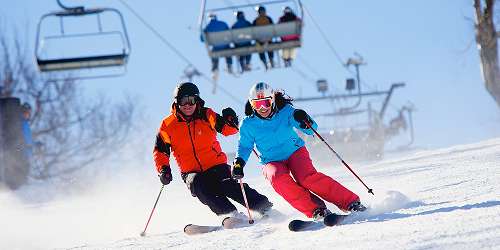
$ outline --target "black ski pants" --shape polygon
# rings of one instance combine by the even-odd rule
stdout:
[[[200,173],[190,173],[182,175],[184,181],[190,190],[192,195],[198,198],[201,202],[209,207],[216,215],[227,214],[237,210],[235,206],[230,202],[229,198],[245,206],[245,204],[240,185],[237,181],[231,178],[230,171],[230,166],[227,164],[220,164]],[[264,211],[270,208],[272,204],[267,197],[250,188],[248,184],[243,183],[250,209],[258,211]]]

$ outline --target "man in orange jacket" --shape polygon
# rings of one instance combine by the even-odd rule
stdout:
[[[222,151],[217,138],[217,132],[227,136],[238,133],[238,118],[234,110],[230,108],[222,109],[222,116],[216,113],[212,109],[204,107],[205,102],[200,98],[197,86],[189,81],[177,86],[174,93],[175,100],[171,108],[171,113],[162,122],[157,136],[153,154],[156,167],[162,184],[166,185],[170,183],[172,179],[169,161],[171,150],[177,162],[182,176],[193,197],[197,197],[201,202],[209,207],[215,214],[224,216],[237,214],[237,208],[229,201],[228,197],[245,206],[242,191],[238,182],[231,178],[231,168],[227,163],[226,154]],[[262,215],[273,206],[266,196],[260,194],[245,183],[244,187],[250,209]]]

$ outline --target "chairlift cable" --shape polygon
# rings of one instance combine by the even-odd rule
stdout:
[[[246,102],[244,101],[243,101],[239,98],[234,95],[229,91],[219,85],[216,86],[221,89],[224,93],[236,102],[240,104],[244,104]],[[209,77],[205,74],[200,72],[201,73],[201,77],[213,84],[216,84],[216,82],[214,81]]]
[[[311,72],[315,74],[317,78],[321,78],[323,76],[319,74],[318,71],[317,71],[300,55],[298,55],[297,58],[300,62],[306,66],[306,68],[308,68]]]
[[[354,72],[348,68],[346,64],[344,64],[344,60],[342,58],[333,46],[331,42],[328,38],[323,30],[316,21],[313,16],[305,5],[303,5],[303,7],[305,11],[309,16],[315,26],[318,30],[324,40],[327,44],[331,51],[332,51],[336,58],[344,69],[350,73],[350,74],[355,75],[355,72]],[[373,87],[367,85],[364,81],[360,79],[360,84],[362,84],[369,89],[372,89]]]
[[[176,54],[188,64],[192,65],[192,64],[188,58],[187,58],[177,49],[169,42],[153,27],[147,22],[130,6],[123,0],[119,0],[126,8],[136,16],[143,24],[144,25],[151,31],[166,45]]]
[[[303,6],[303,7],[306,12],[309,16],[313,23],[320,33],[322,37],[327,44],[330,49],[333,53],[340,64],[350,72],[344,64],[344,60],[342,58],[333,46],[332,44],[324,32],[319,25],[315,20],[312,14],[310,13],[308,8],[304,5]]]
[[[314,74],[319,79],[323,77],[323,76],[318,73],[319,72],[315,70],[308,61],[305,60],[303,56],[298,55],[297,57],[298,61],[299,61]],[[332,85],[333,89],[337,92],[341,92],[340,91],[335,85]],[[329,92],[331,92],[330,90]]]
[[[216,83],[202,72],[198,70],[197,69],[191,61],[185,56],[176,48],[164,37],[153,27],[140,15],[130,6],[123,0],[118,0],[135,16],[140,20],[142,24],[146,26],[150,31],[166,45],[179,57],[183,60],[189,65],[191,65],[194,69],[198,71],[202,77],[203,78],[210,82],[210,83],[214,84]],[[218,86],[222,91],[234,101],[238,103],[244,103],[242,100],[233,95],[227,90],[220,86]]]
[[[227,4],[226,5],[232,6],[235,4],[230,0],[225,0],[223,1]]]
[[[296,67],[293,66],[289,68],[293,69],[291,70],[293,71],[302,78],[308,82],[312,84],[314,84],[315,80],[302,71],[300,70]]]

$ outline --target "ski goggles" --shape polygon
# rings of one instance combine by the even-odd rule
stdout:
[[[254,109],[257,110],[263,109],[267,109],[271,108],[272,104],[272,98],[267,98],[263,99],[251,100],[251,104]]]
[[[194,96],[185,96],[181,98],[178,103],[180,107],[181,106],[190,105],[195,105],[197,101],[197,98]]]

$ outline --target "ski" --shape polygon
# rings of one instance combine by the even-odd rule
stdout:
[[[349,215],[341,215],[333,213],[325,217],[323,221],[313,221],[299,220],[297,219],[290,222],[288,227],[290,231],[296,232],[305,231],[312,231],[321,229],[325,227],[325,226],[329,227],[337,225],[338,225]]]
[[[250,226],[250,225],[247,220],[239,218],[233,217],[226,217],[222,222],[222,226],[209,226],[203,225],[189,224],[184,227],[184,232],[188,235],[194,235],[207,233],[217,231],[224,229],[233,229],[245,227]]]
[[[222,222],[223,228],[226,229],[233,229],[238,228],[247,227],[251,225],[247,219],[232,217],[226,217]]]
[[[221,226],[208,226],[192,224],[189,224],[184,227],[184,233],[186,233],[188,235],[194,235],[207,233],[217,231],[223,229],[223,227]]]

